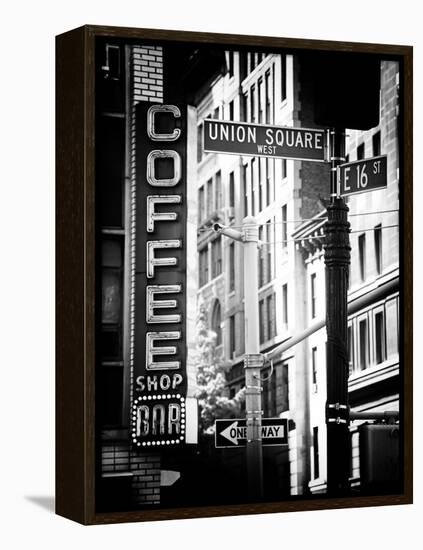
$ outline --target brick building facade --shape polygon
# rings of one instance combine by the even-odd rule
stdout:
[[[129,442],[128,426],[129,420],[129,405],[132,399],[132,364],[134,355],[135,275],[135,241],[136,145],[135,110],[139,102],[159,103],[163,102],[163,48],[150,45],[123,45],[118,42],[111,41],[100,44],[98,51],[100,66],[97,79],[103,101],[98,108],[102,134],[104,155],[99,164],[101,171],[99,179],[102,196],[101,226],[102,244],[102,333],[101,368],[99,379],[104,407],[99,413],[102,419],[101,431],[102,435],[100,458],[99,501],[112,508],[158,504],[160,500],[161,458],[158,453],[140,453],[133,450]]]

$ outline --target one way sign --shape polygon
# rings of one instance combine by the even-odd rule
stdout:
[[[246,446],[247,438],[246,418],[242,419],[228,419],[216,420],[215,431],[215,445],[217,448],[238,447],[242,447]],[[288,445],[288,423],[287,419],[275,418],[262,418],[262,445],[268,446],[275,445]]]

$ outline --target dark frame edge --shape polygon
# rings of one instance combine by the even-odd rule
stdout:
[[[403,239],[404,299],[403,303],[404,327],[404,454],[404,494],[409,504],[413,503],[413,48],[409,47],[403,56],[403,80],[404,94],[403,139],[404,185],[404,196],[405,196],[403,212]]]
[[[107,524],[128,522],[157,521],[191,519],[245,515],[251,515],[275,513],[305,512],[309,511],[340,510],[350,508],[356,508],[403,505],[413,503],[409,495],[393,495],[338,498],[307,499],[296,501],[272,502],[193,508],[151,510],[124,512],[96,514],[90,524]]]
[[[152,40],[175,41],[235,45],[242,45],[254,47],[263,46],[267,48],[307,49],[336,50],[342,52],[360,52],[393,55],[407,55],[413,46],[370,43],[315,39],[291,38],[284,37],[232,34],[178,30],[170,30],[93,25],[87,24],[85,28],[94,36],[107,36],[127,38],[141,38]]]
[[[94,514],[94,464],[90,458],[94,456],[94,292],[95,285],[94,274],[95,219],[94,214],[94,143],[88,136],[94,136],[94,109],[89,107],[94,95],[93,83],[94,78],[90,61],[87,27],[80,27],[56,37],[56,505],[56,514],[87,525]]]

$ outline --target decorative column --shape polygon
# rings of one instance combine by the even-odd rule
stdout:
[[[347,301],[350,255],[348,209],[343,199],[338,195],[337,184],[337,166],[345,161],[345,137],[342,129],[331,130],[331,201],[327,208],[327,221],[325,225],[326,305],[327,345],[327,394],[326,413],[327,435],[327,492],[329,496],[346,496],[349,492],[350,437],[349,430],[348,380],[349,369],[348,358]]]

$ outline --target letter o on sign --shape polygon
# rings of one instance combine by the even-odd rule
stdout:
[[[173,150],[152,150],[147,157],[147,173],[146,175],[148,183],[152,186],[157,187],[173,187],[177,185],[181,178],[181,160],[179,154]],[[155,159],[165,159],[167,158],[172,159],[174,167],[174,173],[172,178],[157,179],[155,175]]]

